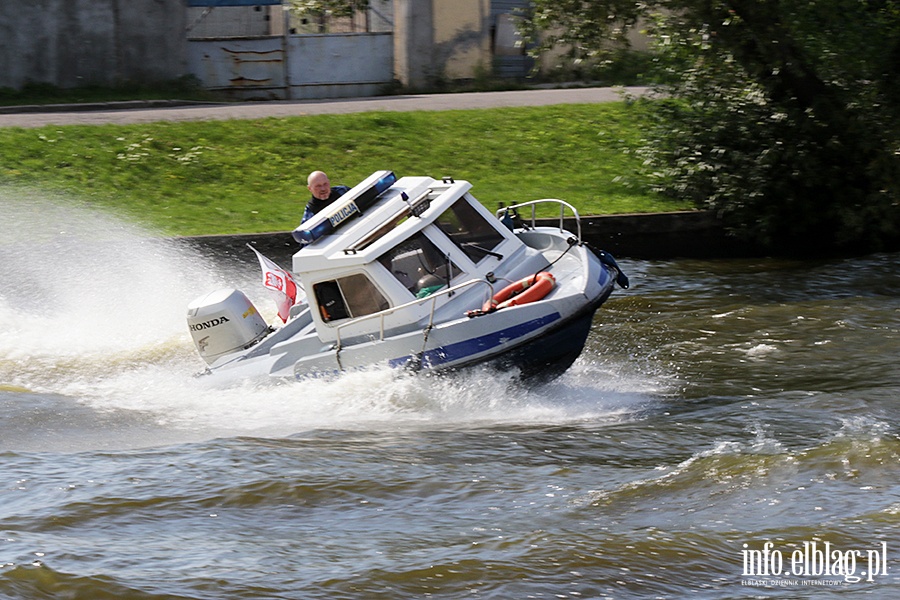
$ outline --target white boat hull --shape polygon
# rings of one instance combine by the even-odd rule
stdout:
[[[458,318],[434,324],[426,333],[424,327],[382,339],[352,340],[337,347],[333,344],[324,345],[311,333],[276,343],[265,344],[214,364],[210,371],[227,371],[248,376],[265,371],[269,376],[299,378],[329,376],[346,371],[380,366],[414,371],[432,372],[458,369],[481,363],[494,363],[504,369],[517,368],[525,378],[542,373],[564,371],[582,351],[595,312],[611,293],[617,276],[586,247],[579,247],[574,251],[581,255],[573,258],[584,265],[584,275],[561,276],[557,289],[544,300],[470,318],[460,309]]]

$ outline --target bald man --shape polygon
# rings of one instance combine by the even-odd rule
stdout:
[[[313,171],[308,177],[308,188],[312,195],[311,199],[307,204],[304,211],[301,223],[306,221],[351,189],[346,186],[331,186],[330,181],[326,173],[319,171]]]

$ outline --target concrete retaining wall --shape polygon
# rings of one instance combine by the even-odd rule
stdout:
[[[185,12],[183,0],[38,0],[18,1],[6,0],[0,3],[0,87],[19,89],[28,82],[45,83],[64,88],[92,85],[110,86],[125,82],[149,82],[170,81],[187,74],[187,57],[185,31]]]
[[[592,216],[582,217],[582,237],[593,246],[610,252],[617,256],[645,259],[695,258],[725,258],[759,256],[762,251],[729,235],[721,222],[713,212],[705,211],[680,212],[626,215]],[[566,219],[565,228],[570,231],[575,231],[574,219]],[[539,220],[545,225],[558,224],[558,219]]]
[[[582,217],[582,238],[596,248],[605,250],[620,258],[650,259],[701,258],[706,259],[757,256],[759,251],[730,237],[713,213],[699,211],[650,214],[598,216]],[[185,242],[222,255],[239,257],[247,253],[251,260],[255,260],[245,247],[248,242],[274,260],[289,264],[288,259],[299,247],[288,232],[265,233],[219,236],[199,236],[179,239]],[[554,226],[559,224],[559,219],[537,219],[536,224],[542,226]],[[575,231],[575,223],[567,219],[563,226],[570,231]]]

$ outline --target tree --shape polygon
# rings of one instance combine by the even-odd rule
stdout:
[[[666,0],[657,2],[535,0],[525,30],[548,45],[566,44],[583,56],[600,56],[627,42],[627,31],[643,25],[653,41],[658,64],[667,74],[659,88],[665,99],[650,103],[657,125],[649,132],[643,154],[658,177],[660,192],[693,199],[697,205],[717,210],[739,235],[778,250],[880,250],[900,238],[900,4],[895,0]]]
[[[299,13],[304,14],[329,15],[337,17],[350,17],[354,15],[356,11],[364,11],[368,9],[369,4],[369,0],[290,0],[290,4],[293,9]]]

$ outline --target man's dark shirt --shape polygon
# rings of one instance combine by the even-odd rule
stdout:
[[[301,224],[306,221],[346,193],[350,188],[338,185],[340,186],[331,186],[331,192],[327,200],[321,200],[313,196],[306,206],[302,217]]]

